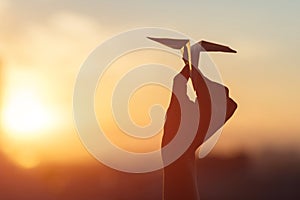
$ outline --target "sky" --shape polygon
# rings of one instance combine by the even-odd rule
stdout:
[[[43,162],[82,162],[90,157],[79,140],[73,120],[72,100],[75,81],[81,65],[95,47],[114,35],[131,29],[143,27],[158,27],[176,30],[198,40],[202,39],[228,45],[238,51],[236,55],[211,54],[212,59],[220,71],[224,84],[230,88],[230,95],[240,105],[234,116],[226,125],[214,151],[218,153],[229,154],[240,151],[245,151],[251,154],[257,154],[269,149],[277,151],[293,151],[300,152],[300,130],[298,113],[300,109],[299,80],[300,64],[298,53],[300,29],[299,16],[300,1],[188,1],[115,1],[84,1],[30,0],[26,1],[16,0],[12,1],[0,0],[0,58],[2,65],[1,73],[2,111],[1,149],[10,158],[23,167],[31,167]],[[32,120],[38,119],[38,123],[31,125]]]

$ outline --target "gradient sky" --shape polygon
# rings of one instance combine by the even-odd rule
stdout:
[[[45,112],[49,113],[51,123],[46,125],[41,134],[35,134],[32,140],[24,139],[18,134],[10,133],[2,134],[3,151],[13,157],[18,157],[17,161],[31,158],[33,164],[46,155],[49,160],[64,160],[69,157],[73,160],[88,156],[81,145],[75,131],[72,113],[72,96],[74,83],[81,64],[88,55],[97,45],[116,34],[135,28],[152,26],[173,29],[186,34],[197,40],[203,39],[229,45],[239,52],[235,55],[212,54],[211,56],[221,72],[224,82],[230,89],[230,94],[239,105],[237,112],[225,127],[223,134],[215,149],[221,152],[231,152],[239,150],[244,150],[251,153],[260,152],[266,149],[274,149],[283,150],[287,148],[300,152],[300,128],[299,124],[300,98],[299,90],[300,86],[300,59],[297,54],[300,46],[299,1],[188,1],[128,1],[117,1],[113,0],[105,2],[97,0],[88,1],[74,0],[63,1],[53,0],[30,0],[26,1],[16,0],[12,1],[0,0],[0,57],[3,67],[4,112],[16,96],[23,92],[33,92],[38,100],[46,108]],[[48,149],[54,145],[65,153],[55,158]],[[22,155],[20,148],[29,146],[33,149]]]

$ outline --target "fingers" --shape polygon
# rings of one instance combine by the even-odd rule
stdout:
[[[203,95],[207,89],[206,83],[205,81],[205,77],[200,71],[198,68],[192,67],[192,71],[191,76],[192,83],[198,97],[202,93]]]
[[[200,79],[199,74],[201,76],[199,73],[199,72],[193,65],[191,75],[191,79],[194,85],[199,85],[197,84],[199,81],[199,77]]]
[[[186,64],[183,69],[182,69],[180,73],[187,79],[189,78],[190,74],[189,66],[190,65]]]

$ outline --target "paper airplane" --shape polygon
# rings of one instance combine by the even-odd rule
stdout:
[[[190,66],[190,70],[191,70],[191,66],[198,67],[200,52],[222,52],[233,53],[237,53],[237,51],[232,49],[231,48],[227,46],[214,43],[202,40],[190,46],[190,40],[188,39],[181,39],[163,38],[159,38],[147,37],[147,38],[157,42],[174,49],[180,49],[184,60],[189,61]]]
[[[229,97],[229,89],[225,86],[219,83],[212,81],[208,78],[202,74],[201,75],[207,86],[209,90],[211,103],[211,120],[209,129],[207,131],[203,144],[202,143],[199,156],[203,157],[212,149],[216,142],[220,134],[220,132],[213,139],[212,137],[218,129],[220,129],[233,114],[237,107],[237,105],[234,100]],[[182,52],[182,56],[185,62],[188,62],[190,69],[190,74],[192,70],[192,66],[197,68],[198,67],[200,52],[218,52],[237,53],[237,51],[232,49],[227,46],[205,41],[203,40],[196,43],[190,46],[190,40],[186,39],[159,38],[158,38],[147,37],[154,41],[167,46],[174,49],[180,49]],[[211,138],[210,142],[205,142]]]

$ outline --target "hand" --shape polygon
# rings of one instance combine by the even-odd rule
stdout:
[[[187,62],[181,71],[180,74],[183,75],[188,81],[188,79],[190,76],[190,71],[188,63]]]
[[[197,110],[199,110],[198,102],[196,103],[192,102],[187,95],[187,81],[190,76],[190,69],[188,63],[186,64],[178,75],[174,79],[173,88],[173,92],[170,103],[167,113],[166,120],[164,128],[164,133],[162,142],[162,146],[167,144],[174,138],[178,131],[179,126],[181,123],[181,119],[182,113],[181,109],[184,105],[184,113],[189,113],[187,117],[191,120],[191,123],[194,123],[195,119],[197,122],[199,119]],[[195,137],[191,144],[186,151],[182,155],[178,162],[189,162],[194,159],[195,151],[203,141],[203,133],[196,130],[197,132]],[[193,131],[190,130],[190,126],[185,127],[186,133],[184,134],[193,134]],[[201,76],[194,68],[195,80]],[[186,80],[183,80],[182,76],[184,76]]]

